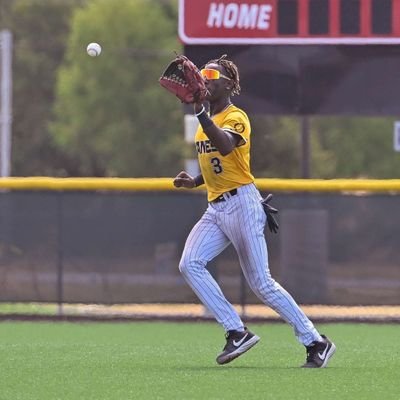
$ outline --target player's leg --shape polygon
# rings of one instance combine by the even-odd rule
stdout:
[[[187,282],[201,301],[214,316],[219,323],[223,326],[226,332],[233,330],[244,330],[243,324],[237,312],[224,296],[218,284],[206,268],[208,262],[212,260],[231,243],[215,222],[215,216],[210,207],[194,227],[187,238],[179,266],[180,271]]]
[[[312,323],[295,301],[292,296],[271,277],[268,264],[268,253],[264,234],[265,214],[259,199],[259,195],[254,186],[248,185],[242,187],[238,195],[230,199],[232,206],[232,213],[226,220],[223,229],[233,244],[238,254],[242,270],[252,290],[264,303],[273,309],[287,322],[292,326],[299,341],[306,346],[314,342],[323,340]]]
[[[181,273],[202,302],[212,313],[216,319],[224,328],[226,332],[226,344],[223,350],[218,356],[216,360],[218,364],[225,364],[230,362],[253,347],[261,339],[245,328],[237,312],[225,297],[217,283],[206,268],[207,263],[224,250],[230,243],[227,237],[216,224],[215,215],[215,210],[209,209],[191,231],[186,242],[179,266]]]

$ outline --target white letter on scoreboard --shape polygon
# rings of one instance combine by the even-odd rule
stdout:
[[[238,10],[238,5],[234,3],[230,3],[226,6],[224,16],[224,27],[227,28],[232,28],[236,25],[238,18],[238,14],[239,8]]]
[[[257,27],[259,29],[268,29],[269,25],[270,15],[272,11],[272,6],[270,5],[261,5],[260,7],[258,20]]]
[[[256,27],[258,12],[258,5],[254,4],[250,5],[246,4],[241,4],[240,7],[238,24],[238,28],[253,29]]]
[[[211,3],[210,6],[207,24],[208,27],[221,27],[223,18],[224,10],[224,4],[221,4]]]

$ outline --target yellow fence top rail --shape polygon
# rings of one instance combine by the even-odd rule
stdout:
[[[0,189],[19,190],[84,191],[93,191],[97,190],[108,191],[164,191],[179,190],[173,187],[173,178],[66,178],[41,177],[12,177],[8,178],[0,178]],[[330,180],[314,179],[274,179],[265,178],[261,179],[256,179],[256,184],[259,189],[264,191],[285,192],[400,192],[400,179],[373,180],[371,179],[334,179]]]
[[[16,190],[50,190],[72,191],[81,190],[85,191],[100,190],[127,191],[166,191],[174,189],[172,178],[85,178],[63,178],[41,177],[14,177],[12,178],[0,178],[0,188]]]

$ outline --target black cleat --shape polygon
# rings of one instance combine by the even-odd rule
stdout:
[[[219,365],[226,364],[232,361],[239,356],[244,353],[257,344],[260,339],[261,338],[251,332],[246,328],[245,328],[244,332],[241,332],[233,330],[227,332],[226,337],[227,342],[221,354],[219,354],[216,360]]]
[[[332,357],[336,350],[335,344],[330,341],[325,335],[321,335],[324,341],[320,342],[314,341],[311,346],[306,346],[306,352],[307,356],[306,363],[301,367],[306,368],[325,368],[330,358]]]

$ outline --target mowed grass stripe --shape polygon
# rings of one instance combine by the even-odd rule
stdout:
[[[218,366],[214,359],[224,344],[223,330],[215,323],[166,323],[158,322],[116,323],[90,323],[84,324],[56,323],[5,322],[0,324],[0,399],[85,399],[296,399],[300,400],[317,398],[330,399],[399,399],[400,341],[400,329],[398,325],[340,324],[330,324],[318,327],[322,333],[326,333],[336,344],[338,349],[328,368],[319,370],[307,370],[299,368],[305,358],[305,350],[296,340],[290,327],[284,324],[267,324],[250,326],[261,338],[260,343],[246,354],[226,366]]]

